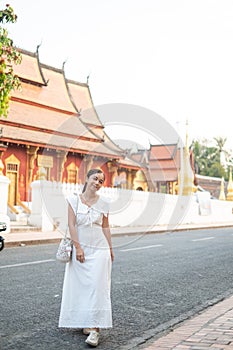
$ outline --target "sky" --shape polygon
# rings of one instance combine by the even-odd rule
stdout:
[[[94,105],[99,106],[119,103],[136,105],[153,111],[163,118],[184,138],[186,121],[188,121],[189,140],[205,138],[211,140],[215,137],[227,138],[226,148],[233,149],[232,123],[233,111],[233,0],[227,0],[73,0],[64,1],[46,0],[34,1],[28,0],[10,0],[9,4],[13,7],[18,17],[17,23],[8,25],[8,31],[16,46],[35,53],[37,45],[41,44],[39,52],[41,62],[59,68],[65,62],[65,73],[67,78],[81,82],[87,82],[87,75]],[[148,125],[142,134],[136,122],[132,133],[112,125],[105,120],[106,132],[114,139],[121,137],[154,141],[153,137],[147,137]],[[2,9],[7,2],[0,1]]]

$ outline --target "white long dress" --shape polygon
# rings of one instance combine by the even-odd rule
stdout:
[[[84,263],[77,262],[75,248],[73,246],[72,261],[66,264],[60,313],[59,322],[59,327],[72,328],[108,328],[112,327],[112,314],[110,293],[111,283],[111,271],[112,265],[109,246],[106,238],[102,230],[102,226],[103,215],[108,216],[109,204],[105,197],[100,196],[96,204],[89,207],[82,202],[79,195],[75,194],[67,198],[67,199],[76,215],[78,238],[81,246],[84,251],[85,259]]]

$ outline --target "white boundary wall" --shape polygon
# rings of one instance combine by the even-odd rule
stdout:
[[[102,187],[100,193],[109,199],[110,205],[110,216],[109,218],[111,226],[144,226],[148,227],[165,225],[169,225],[170,228],[179,226],[181,224],[203,224],[226,223],[232,222],[233,216],[232,212],[233,208],[233,202],[214,200],[210,200],[207,192],[203,194],[187,196],[180,196],[150,192],[137,191]],[[82,185],[53,182],[42,180],[38,180],[31,183],[32,193],[32,212],[29,218],[29,223],[39,227],[44,231],[50,231],[54,229],[55,225],[60,224],[60,229],[64,232],[67,222],[67,203],[65,198],[72,193],[81,193],[82,189]]]

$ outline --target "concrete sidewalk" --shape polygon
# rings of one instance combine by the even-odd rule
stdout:
[[[147,350],[225,350],[233,350],[233,296],[210,307],[206,310],[195,316],[189,320],[185,321],[179,326],[157,340],[143,348]]]
[[[174,226],[164,225],[157,226],[140,226],[112,227],[111,230],[112,236],[135,235],[140,235],[154,233],[162,233],[176,231],[201,229],[233,227],[233,222],[229,222],[225,223],[201,224],[181,224]],[[4,237],[5,248],[10,247],[24,245],[56,243],[60,241],[62,237],[62,233],[56,230],[47,232],[35,231],[26,230],[26,226],[22,225],[20,231],[7,233],[1,232],[0,235]]]

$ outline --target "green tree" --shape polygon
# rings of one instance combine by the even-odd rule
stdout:
[[[220,161],[221,165],[227,170],[227,166],[229,163],[230,158],[230,154],[225,148],[225,146],[227,139],[228,138],[216,137],[214,139],[217,145],[217,152],[219,153]]]
[[[4,10],[0,10],[0,62],[0,117],[7,117],[9,108],[10,94],[12,90],[17,89],[21,87],[20,81],[17,75],[14,74],[13,65],[16,64],[20,64],[22,59],[21,55],[13,45],[13,40],[8,36],[8,32],[4,26],[7,22],[15,23],[17,19],[13,9],[10,5],[6,5],[6,7]]]
[[[202,144],[199,142],[200,141],[194,140],[191,147],[194,155],[195,171],[197,174],[201,174],[204,168],[205,169],[207,165],[206,157],[205,159],[203,156],[204,148]]]
[[[218,149],[219,149],[219,153],[220,152],[224,151],[225,143],[226,145],[227,138],[219,137],[214,137],[215,142],[216,141]]]
[[[218,162],[214,162],[209,169],[208,174],[208,176],[215,177],[221,177],[219,178],[223,177],[226,178],[227,176],[226,172],[222,165]]]
[[[208,146],[214,143],[205,139],[201,141],[193,140],[192,145],[192,150],[194,155],[195,169],[196,173],[201,175],[215,177],[222,177],[229,178],[226,169],[221,165],[220,159],[221,153],[226,141],[220,140],[215,138],[214,141],[219,140],[220,143],[215,146]]]

